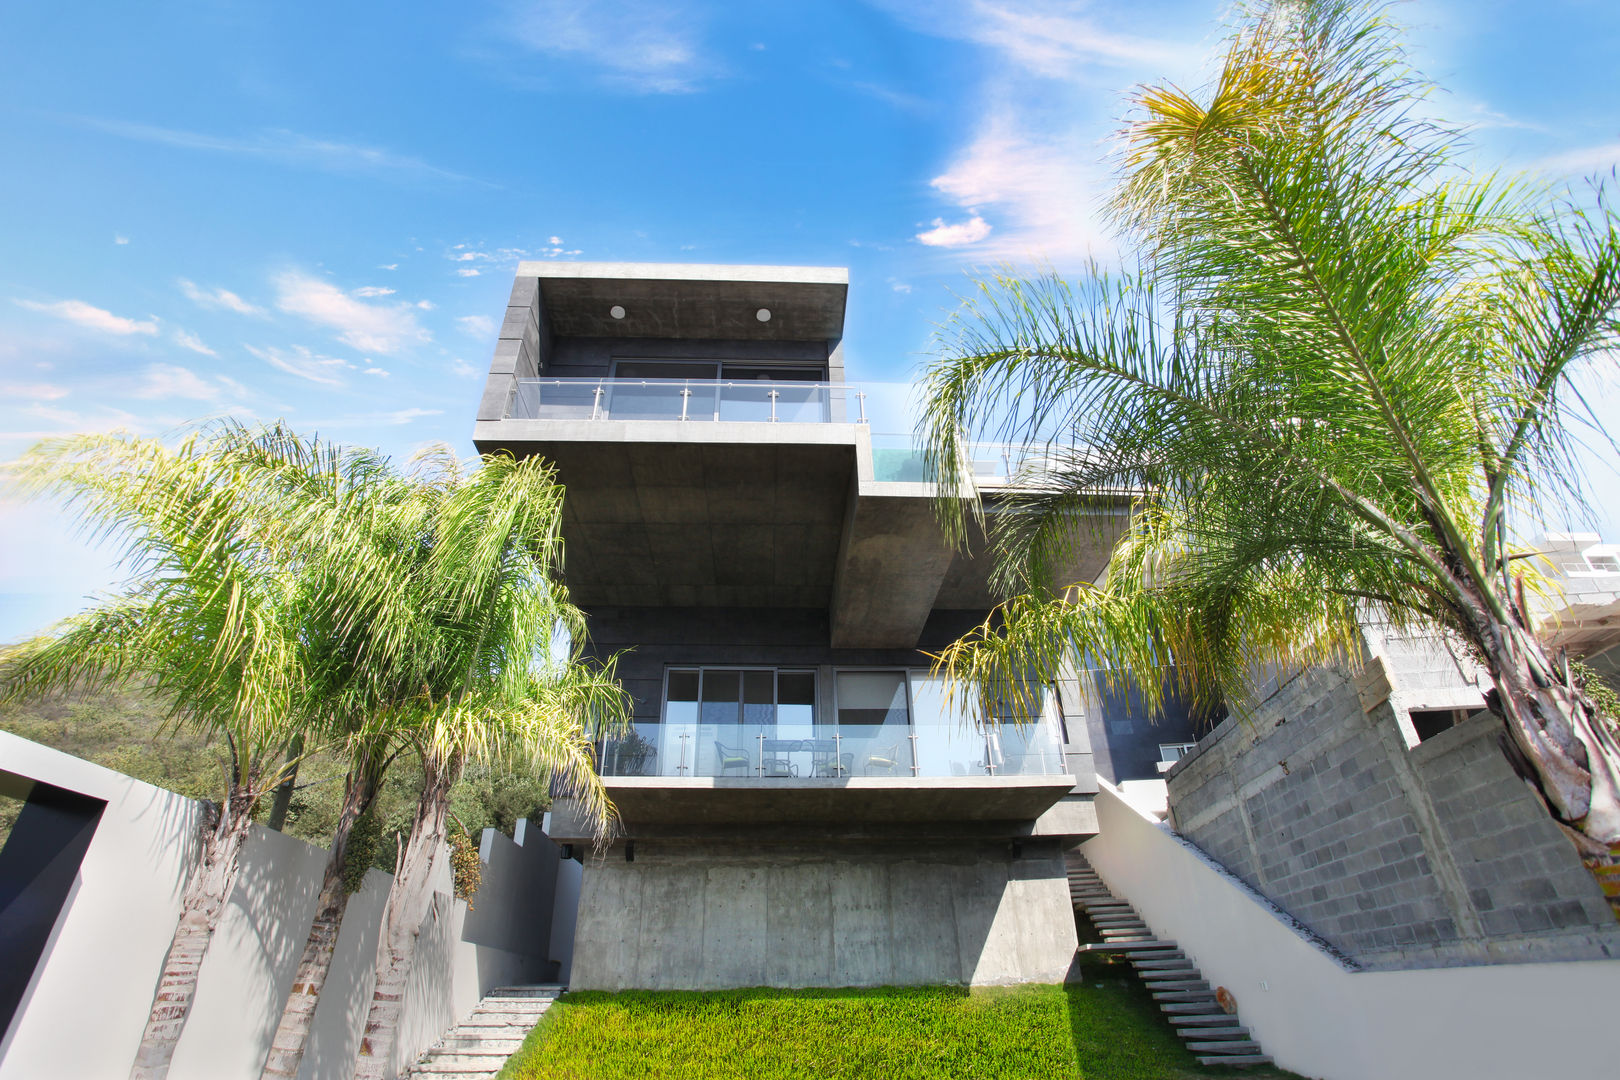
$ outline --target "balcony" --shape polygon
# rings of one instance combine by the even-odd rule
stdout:
[[[776,380],[535,378],[515,380],[504,419],[573,422],[669,422],[707,424],[857,425],[870,435],[873,482],[928,483],[933,479],[913,433],[916,418],[911,384],[799,382]],[[1021,476],[1040,471],[1047,458],[1017,444],[975,443],[968,446],[969,462],[977,484],[993,487],[1009,485]]]

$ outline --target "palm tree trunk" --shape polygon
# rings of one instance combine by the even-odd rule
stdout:
[[[1594,706],[1548,658],[1542,645],[1522,626],[1489,620],[1479,642],[1501,699],[1501,711],[1511,739],[1532,769],[1549,806],[1587,858],[1608,858],[1620,841],[1620,741],[1598,717]]]
[[[276,788],[270,811],[265,822],[267,828],[278,832],[283,830],[296,784],[298,772],[297,760],[303,751],[303,734],[294,735],[288,747],[286,760],[294,765],[283,781]]]
[[[372,802],[377,785],[369,769],[363,768],[350,775],[324,872],[315,916],[262,1073],[264,1080],[275,1078],[297,1078],[320,995],[329,974],[339,931],[349,898],[345,871],[354,825]]]
[[[233,787],[218,820],[203,841],[202,858],[187,883],[182,902],[182,913],[164,962],[148,1020],[130,1074],[131,1080],[162,1080],[167,1074],[194,999],[198,973],[237,876],[241,849],[251,825],[250,811],[257,794],[240,787]]]
[[[434,761],[424,754],[425,782],[410,836],[402,854],[389,895],[380,935],[374,988],[354,1073],[355,1080],[386,1080],[402,1013],[404,993],[420,931],[433,901],[433,870],[444,847],[450,791],[459,768],[450,762]]]

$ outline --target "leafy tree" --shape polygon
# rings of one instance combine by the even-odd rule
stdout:
[[[302,691],[311,673],[300,633],[308,595],[297,575],[283,573],[257,537],[268,524],[249,483],[218,456],[214,442],[198,432],[171,450],[159,441],[119,435],[76,436],[42,443],[20,459],[17,481],[26,492],[59,496],[88,527],[122,543],[131,578],[120,592],[43,634],[0,652],[0,682],[8,699],[140,685],[168,704],[168,724],[207,734],[221,754],[224,794],[202,836],[201,857],[184,888],[181,914],[160,977],[131,1076],[144,1079],[165,1076],[190,1010],[200,966],[237,875],[239,855],[256,807],[290,767],[282,752],[295,733],[320,734],[318,719],[303,708]]]
[[[376,718],[377,729],[401,732],[420,763],[424,785],[396,870],[381,929],[374,987],[356,1067],[356,1077],[387,1077],[416,942],[433,903],[433,881],[445,852],[452,789],[470,764],[515,766],[551,775],[559,791],[577,800],[605,839],[615,815],[593,761],[592,744],[601,732],[628,724],[628,701],[614,678],[614,664],[597,665],[584,659],[584,619],[561,585],[561,489],[543,461],[491,456],[469,474],[446,452],[421,459],[409,496],[387,510],[414,543],[367,551],[362,575],[377,584],[380,603],[367,620],[368,661],[385,670],[404,693]]]
[[[1410,69],[1382,5],[1346,0],[1297,0],[1243,11],[1211,87],[1195,94],[1167,85],[1140,88],[1121,136],[1121,178],[1111,205],[1121,229],[1144,253],[1139,271],[1068,284],[1053,277],[987,280],[942,330],[944,357],[927,373],[925,430],[948,524],[963,529],[963,439],[985,431],[1022,444],[1052,464],[1038,491],[1013,497],[990,524],[1002,582],[1015,595],[989,623],[942,654],[941,666],[960,683],[1016,696],[1033,673],[1049,678],[1076,645],[1153,695],[1167,687],[1241,705],[1276,667],[1360,659],[1360,622],[1442,628],[1475,652],[1490,674],[1513,757],[1585,855],[1596,858],[1620,841],[1620,745],[1562,659],[1548,654],[1531,631],[1511,525],[1580,496],[1571,425],[1589,419],[1569,378],[1583,363],[1612,365],[1620,300],[1620,234],[1600,188],[1584,207],[1525,182],[1471,174],[1459,164],[1460,132],[1428,117],[1428,85]],[[1099,584],[1052,591],[1051,570],[1087,531],[1088,511],[1131,492],[1136,509]]]

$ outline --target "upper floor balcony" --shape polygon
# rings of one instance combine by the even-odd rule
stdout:
[[[722,379],[590,378],[518,378],[513,384],[503,419],[604,425],[661,423],[706,424],[839,425],[870,436],[871,481],[882,483],[927,483],[934,480],[915,434],[915,388],[909,384],[865,382],[837,383],[761,378],[746,380]],[[995,443],[971,443],[966,464],[980,486],[1006,486],[1041,473],[1048,459],[1024,446]]]

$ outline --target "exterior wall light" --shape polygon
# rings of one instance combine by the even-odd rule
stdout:
[[[613,305],[610,309],[609,313],[612,318],[616,320],[621,320],[625,318],[626,312],[624,307],[620,305]]]
[[[766,323],[770,321],[772,314],[770,310],[762,307],[756,311],[756,319],[762,323]]]

